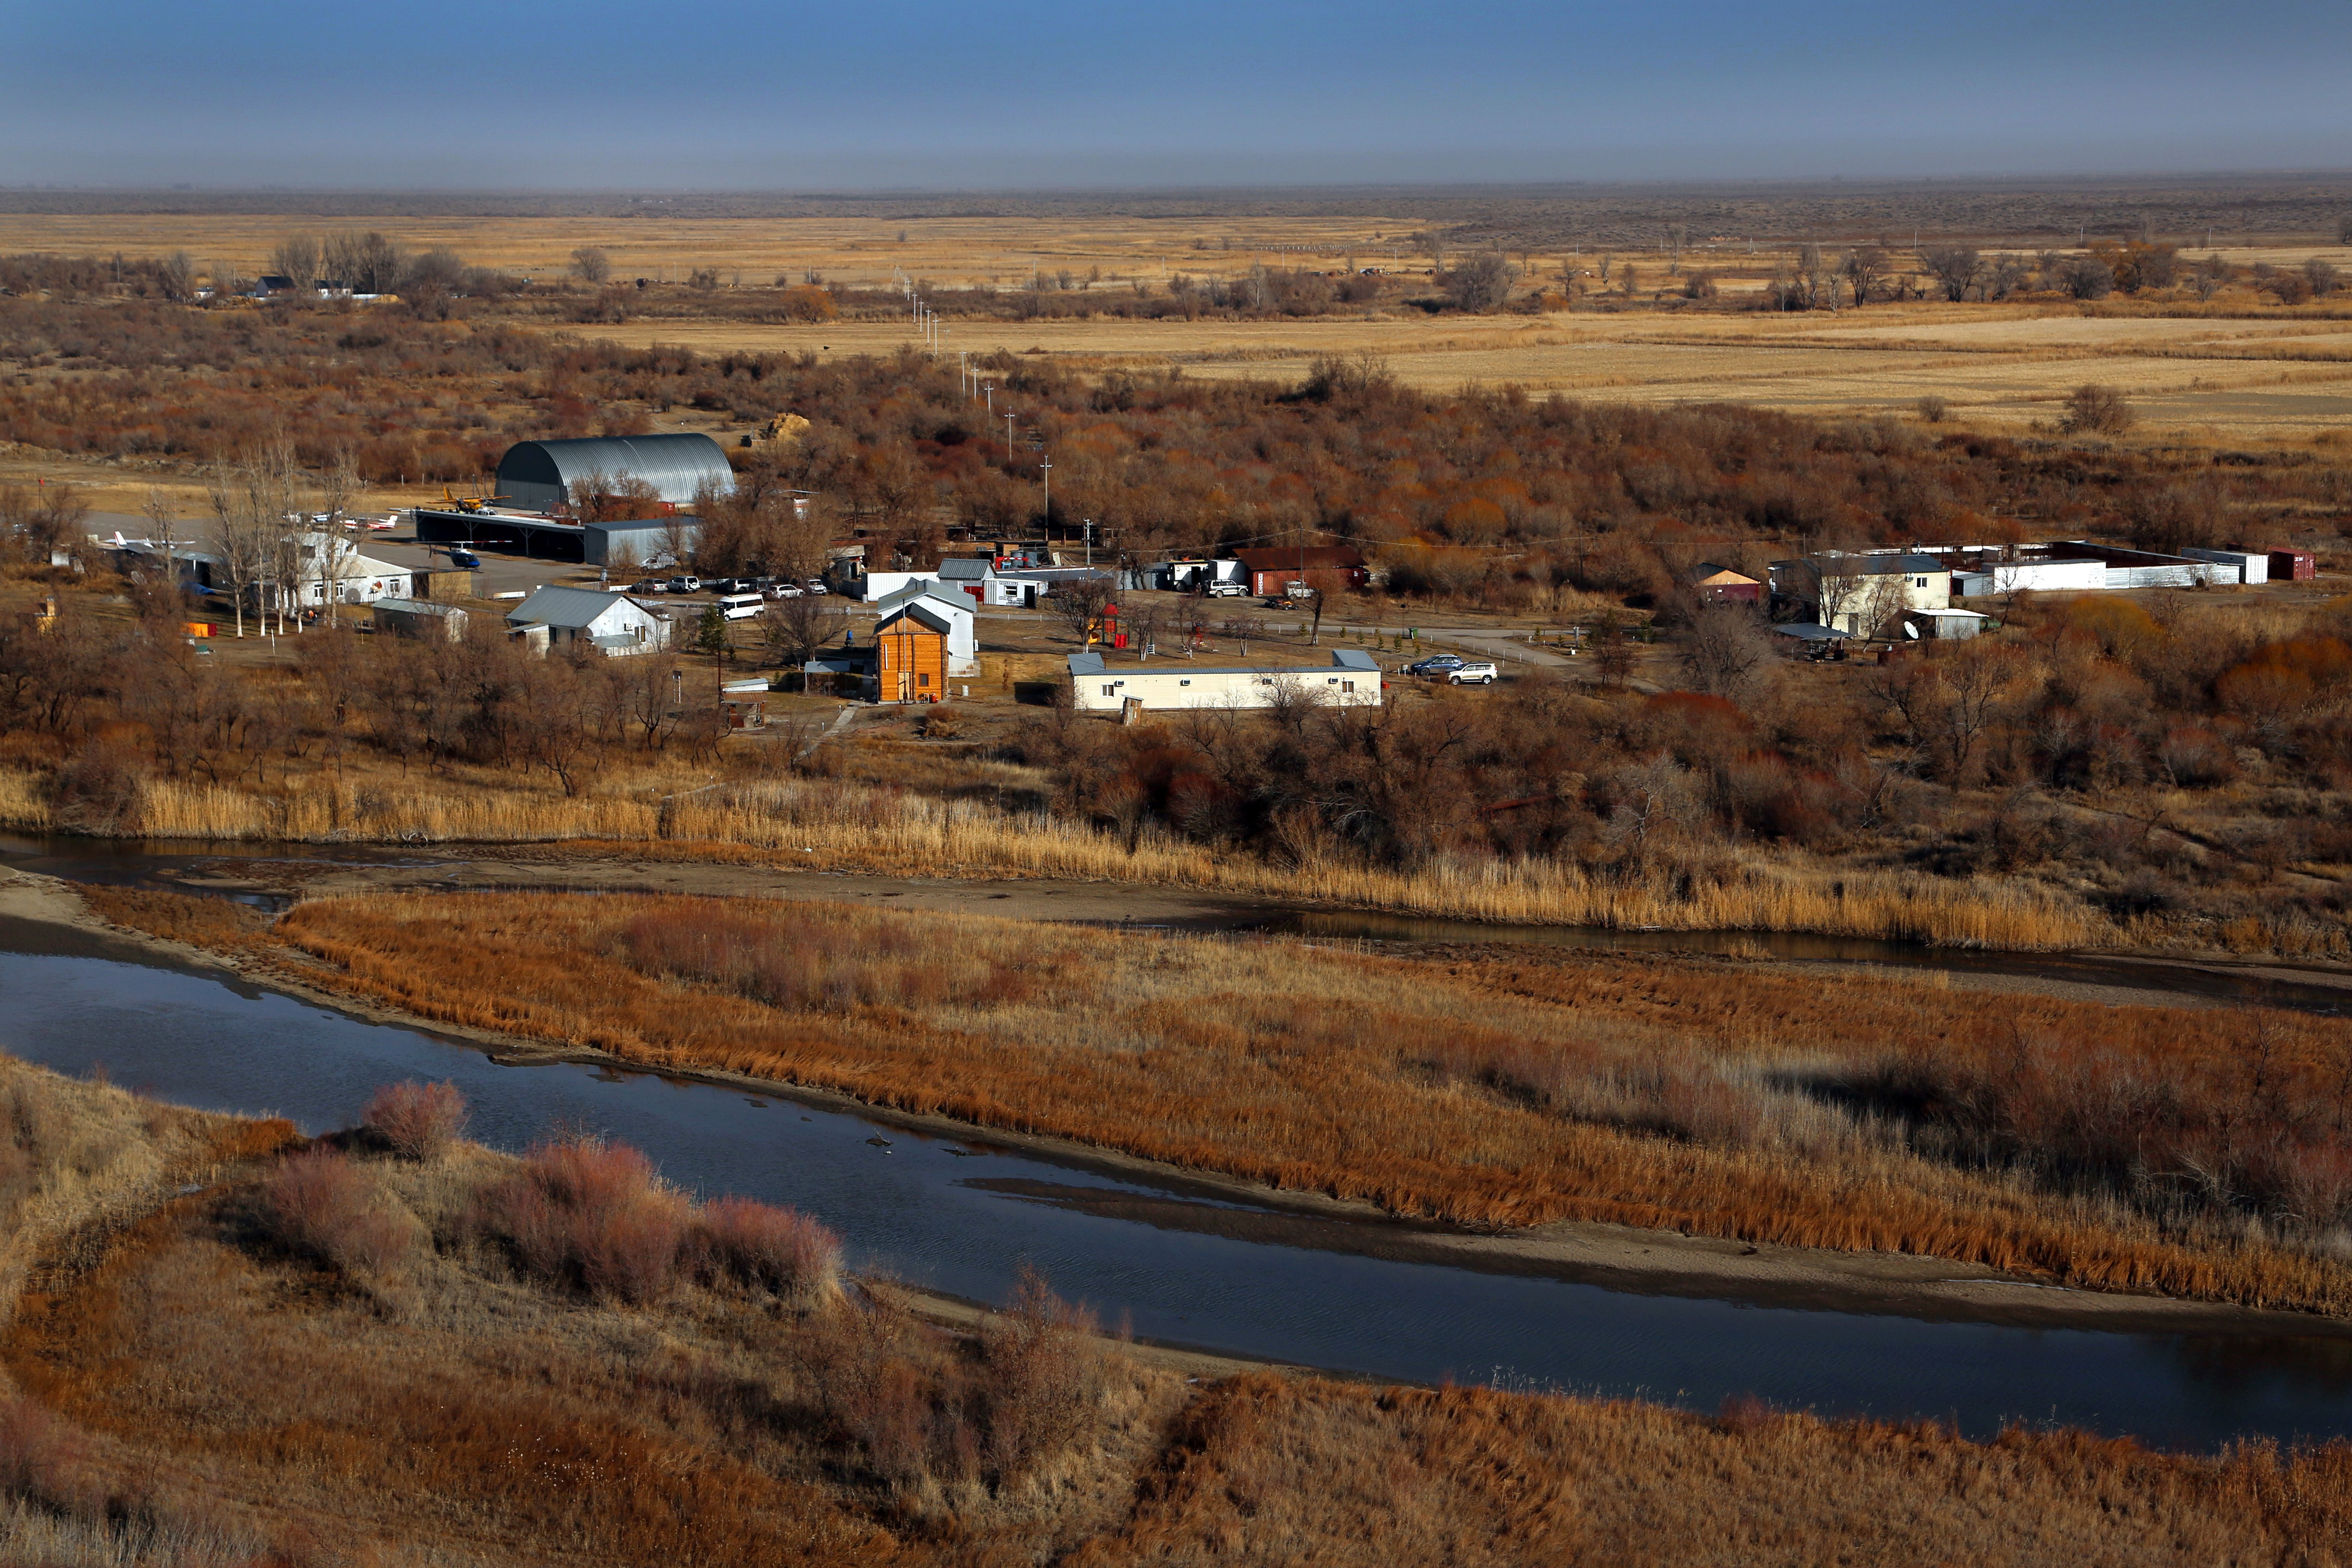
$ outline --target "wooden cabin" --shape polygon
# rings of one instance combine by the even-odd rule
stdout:
[[[887,702],[937,701],[947,697],[947,637],[944,630],[927,624],[908,607],[879,622],[876,634],[877,700]]]

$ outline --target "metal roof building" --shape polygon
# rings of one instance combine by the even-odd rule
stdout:
[[[688,504],[705,484],[722,494],[733,491],[733,476],[722,448],[709,437],[697,432],[634,437],[527,441],[516,444],[500,459],[497,472],[497,491],[501,500],[536,510],[549,510],[568,502],[572,482],[599,475],[610,481],[626,476],[654,484],[662,500],[674,505]]]

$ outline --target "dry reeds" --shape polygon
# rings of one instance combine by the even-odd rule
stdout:
[[[1734,881],[1696,886],[1669,868],[1626,879],[1550,859],[1442,858],[1412,872],[1327,861],[1286,868],[1249,857],[1220,856],[1150,828],[1134,840],[1068,819],[1010,814],[982,803],[868,790],[820,780],[791,780],[663,798],[568,797],[529,791],[331,788],[285,799],[226,788],[153,783],[144,792],[136,830],[149,837],[236,840],[436,842],[571,842],[580,850],[903,872],[1094,879],[1185,887],[1443,918],[1622,929],[1794,931],[2021,951],[2111,946],[2164,933],[2122,926],[2044,887],[1988,879],[1976,885],[1817,865],[1794,852],[1752,858]],[[2257,940],[2291,941],[2284,927]]]
[[[1158,1160],[1459,1221],[1514,1226],[1581,1218],[1788,1245],[1911,1252],[2043,1273],[2071,1282],[2331,1312],[2352,1311],[2352,1271],[2327,1253],[2252,1237],[2231,1204],[2152,1198],[2069,1144],[2044,1093],[1991,1129],[2014,1152],[1946,1136],[1932,1115],[1864,1093],[1893,1039],[1932,1035],[1956,1061],[1998,1072],[2024,1028],[2056,1055],[2090,1039],[2141,1076],[2169,1078],[2202,1117],[2242,1124],[2239,1032],[2228,1016],[2020,999],[1996,1019],[1961,994],[1868,982],[1614,961],[1443,965],[1315,951],[1295,943],[1171,940],[813,905],[629,896],[416,895],[311,901],[289,913],[278,934],[330,968],[328,984],[431,1018],[605,1051],[653,1067],[718,1069],[843,1091],[881,1105],[1101,1144]],[[2322,1091],[2345,1025],[2278,1026],[2263,1093]],[[954,976],[947,991],[857,974],[860,952],[868,968]],[[2115,1081],[2094,1074],[2074,1081],[2095,1102]],[[2325,1119],[2302,1125],[2326,1148]]]

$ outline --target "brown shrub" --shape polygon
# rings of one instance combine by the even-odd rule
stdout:
[[[368,1175],[341,1154],[321,1145],[287,1159],[264,1184],[263,1202],[279,1240],[348,1272],[379,1276],[405,1259],[415,1245],[416,1229],[413,1217],[392,1210],[393,1201]]]
[[[382,1087],[371,1097],[362,1112],[363,1122],[404,1157],[418,1161],[435,1158],[462,1133],[470,1114],[463,1095],[451,1081],[434,1084],[404,1082]]]
[[[1017,1479],[1069,1447],[1087,1426],[1107,1388],[1104,1343],[1094,1314],[1056,1298],[1041,1274],[1024,1265],[1009,1309],[988,1319],[981,1333],[987,1414],[986,1459],[990,1473],[1001,1481]]]
[[[584,1135],[540,1144],[529,1152],[520,1170],[486,1194],[482,1210],[488,1227],[507,1240],[524,1267],[541,1277],[635,1303],[649,1301],[667,1292],[674,1281],[687,1227],[687,1203],[658,1180],[649,1161],[637,1150]]]
[[[730,1195],[702,1206],[693,1222],[693,1246],[699,1271],[707,1279],[725,1279],[810,1304],[831,1297],[839,1288],[841,1245],[838,1237],[816,1221],[795,1211]]]

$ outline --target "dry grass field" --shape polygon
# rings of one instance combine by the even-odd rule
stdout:
[[[1171,270],[1210,275],[1244,272],[1255,264],[1337,268],[1353,255],[1364,265],[1428,267],[1406,238],[1425,226],[1420,219],[1371,215],[1315,218],[1212,215],[1160,219],[984,217],[700,219],[669,217],[650,206],[638,217],[468,217],[308,220],[296,216],[0,214],[0,251],[154,257],[179,250],[249,276],[264,271],[273,247],[289,230],[380,229],[415,251],[447,247],[471,261],[542,281],[562,279],[574,249],[590,245],[607,251],[616,277],[681,280],[695,268],[715,268],[730,282],[766,285],[781,275],[819,271],[830,281],[859,287],[887,285],[896,269],[950,285],[1026,282],[1034,269],[1100,270],[1106,282],[1162,278]]]
[[[950,317],[946,349],[1057,355],[1088,370],[1181,367],[1187,374],[1298,381],[1323,353],[1377,353],[1407,384],[1436,391],[1513,383],[1537,392],[1640,402],[1732,401],[1807,414],[1908,413],[1922,396],[1942,397],[1966,426],[2015,429],[2046,418],[2074,386],[2096,378],[2129,394],[2147,433],[2161,438],[2224,444],[2326,437],[2352,413],[2352,331],[2324,306],[2178,318],[2119,298],[2092,305],[1881,304],[1835,314],[1677,312],[1681,277],[1706,269],[1728,297],[1759,291],[1793,246],[1695,237],[1678,268],[1665,251],[1615,249],[1610,265],[1637,269],[1643,286],[1631,297],[1607,291],[1613,311],[1465,318],[1397,308],[1297,321],[972,320]],[[203,269],[258,273],[286,232],[377,226],[415,251],[438,247],[542,283],[561,282],[576,247],[604,248],[617,276],[677,283],[697,268],[715,268],[726,286],[763,286],[815,273],[835,285],[887,289],[900,271],[944,289],[1022,286],[1040,269],[1118,292],[1137,280],[1157,289],[1171,273],[1233,278],[1258,266],[1335,271],[1349,264],[1382,267],[1425,290],[1433,260],[1417,240],[1427,219],[1377,212],[1341,216],[1251,215],[730,218],[669,216],[649,203],[635,216],[396,217],[368,221],[244,215],[0,214],[0,250],[152,257],[185,249]],[[725,321],[664,300],[657,289],[629,322],[570,330],[629,344],[839,355],[889,353],[913,340],[904,322],[850,320],[807,325]],[[2291,268],[2347,254],[2311,235],[2250,235],[2195,254]],[[1558,248],[1512,253],[1531,283],[1574,272],[1593,288],[1604,252]],[[1898,248],[1894,270],[1918,271],[1916,256]]]
[[[1908,417],[1922,396],[1941,396],[1962,426],[2017,429],[2053,418],[2073,389],[2092,379],[2124,390],[2152,437],[2222,443],[2328,437],[2352,415],[2352,329],[2337,321],[2156,318],[2096,313],[2098,307],[1909,304],[1837,313],[1675,314],[1657,310],[1475,318],[1396,312],[1299,321],[950,321],[947,349],[1055,355],[1087,370],[1181,369],[1186,375],[1301,382],[1320,355],[1378,354],[1402,382],[1433,391],[1507,384],[1592,399],[1661,403],[1729,401],[1804,414],[1881,413]],[[635,347],[675,343],[708,353],[742,350],[819,354],[887,353],[912,341],[901,323],[845,321],[803,325],[644,318],[587,331]]]

